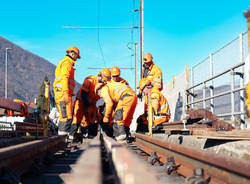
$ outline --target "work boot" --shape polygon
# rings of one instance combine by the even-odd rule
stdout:
[[[72,124],[69,132],[69,135],[73,136],[77,133],[78,127],[78,125],[76,124]]]
[[[69,119],[65,122],[59,121],[58,128],[58,135],[63,135],[68,134],[69,130],[70,132],[72,119]]]
[[[115,122],[113,126],[114,136],[117,141],[121,141],[126,140],[127,135],[125,130],[125,126],[123,125],[119,125],[116,123]]]
[[[80,130],[83,137],[83,138],[87,138],[88,136],[88,127],[81,127]]]
[[[135,142],[135,138],[131,136],[130,129],[130,127],[124,126],[126,134],[126,141],[129,143],[133,142],[134,140]]]
[[[108,128],[109,124],[107,123],[101,123],[101,125],[102,131],[106,133],[107,135],[108,133],[109,126]]]
[[[95,137],[97,134],[98,128],[98,124],[96,123],[91,123],[88,127],[88,135],[92,137]]]

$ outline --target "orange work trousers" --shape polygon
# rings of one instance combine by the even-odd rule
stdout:
[[[69,119],[72,119],[72,95],[68,94],[66,94],[67,95],[69,96],[67,97],[64,96],[66,95],[61,91],[55,91],[55,100],[59,113],[59,118],[60,122],[65,122]],[[65,101],[65,99],[68,99],[68,101]]]
[[[121,97],[116,107],[113,118],[113,122],[118,124],[119,125],[123,125],[127,127],[129,127],[133,119],[133,115],[137,104],[137,97],[135,93],[133,92],[125,92],[125,94],[121,96]]]
[[[95,103],[91,103],[91,104],[87,109],[84,104],[81,100],[77,99],[76,99],[74,103],[74,113],[73,120],[72,124],[81,124],[81,127],[85,127],[89,126],[89,125],[97,120],[97,108]]]
[[[168,121],[169,121],[170,117],[171,116],[163,116],[159,118],[153,120],[153,126],[156,126]],[[148,121],[146,115],[144,114],[141,115],[137,118],[139,119],[144,123],[142,124],[148,125]]]

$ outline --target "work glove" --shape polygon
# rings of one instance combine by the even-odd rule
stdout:
[[[102,129],[106,134],[107,136],[112,137],[113,137],[113,127],[111,126],[110,128],[109,123],[110,122],[103,122],[102,124],[101,122]]]
[[[108,128],[109,124],[110,123],[103,121],[103,123],[101,123],[102,130],[107,134],[108,132],[108,130],[109,126]]]
[[[108,122],[109,122],[109,118],[108,118],[105,116],[104,115],[103,122]],[[107,124],[108,124],[109,123],[107,123]]]

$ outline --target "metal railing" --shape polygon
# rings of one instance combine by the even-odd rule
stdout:
[[[238,120],[243,123],[247,115],[246,114],[244,102],[244,74],[245,60],[248,54],[247,33],[244,33],[217,51],[211,54],[204,60],[200,63],[192,67],[189,72],[190,74],[190,87],[186,91],[186,103],[185,108],[200,109],[205,109],[209,110],[214,114],[219,117],[225,120],[229,120],[233,121]]]

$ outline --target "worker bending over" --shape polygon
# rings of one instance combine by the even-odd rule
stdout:
[[[60,62],[56,68],[55,73],[55,78],[53,86],[54,90],[55,97],[55,101],[59,112],[59,116],[58,133],[60,135],[67,134],[70,130],[71,125],[72,121],[72,97],[74,94],[75,83],[74,76],[75,69],[73,67],[77,59],[80,59],[80,52],[78,48],[73,46],[66,50],[67,55]]]
[[[80,131],[81,129],[81,134],[85,136],[89,133],[89,135],[95,136],[97,132],[97,122],[96,124],[97,118],[97,113],[96,115],[97,110],[96,103],[99,98],[99,96],[95,94],[95,88],[97,83],[98,83],[97,79],[97,75],[94,75],[86,77],[77,94],[74,103],[74,112],[73,121],[71,127],[70,136],[75,136],[79,126],[81,126]]]
[[[111,68],[111,72],[112,80],[110,81],[125,83],[126,85],[130,85],[129,84],[126,80],[121,77],[120,76],[120,69],[116,66],[115,66]]]
[[[146,53],[143,58],[143,65],[142,74],[142,78],[146,78],[152,83],[153,87],[161,91],[163,89],[162,72],[160,68],[156,65],[153,62],[153,58],[151,54],[150,53]]]
[[[169,121],[170,117],[170,113],[169,106],[167,100],[159,90],[160,89],[154,88],[153,87],[152,82],[145,78],[144,78],[140,80],[139,83],[140,92],[144,94],[145,96],[145,109],[144,114],[140,115],[137,120],[137,127],[136,132],[148,132],[148,119],[147,121],[148,113],[147,115],[148,107],[148,96],[150,93],[151,90],[151,103],[154,115],[153,122],[153,126],[155,127],[160,125],[164,122],[165,122]]]
[[[123,83],[111,81],[107,78],[109,76],[102,75],[101,74],[99,79],[100,83],[96,86],[96,94],[103,98],[105,103],[105,112],[103,120],[104,127],[104,131],[109,125],[109,121],[110,123],[111,118],[113,119],[111,125],[112,125],[113,129],[113,136],[114,136],[116,140],[120,141],[125,140],[128,138],[129,134],[129,128],[132,121],[137,102],[137,97],[134,91],[127,85]],[[112,118],[112,111],[115,106],[114,114],[113,118]]]

